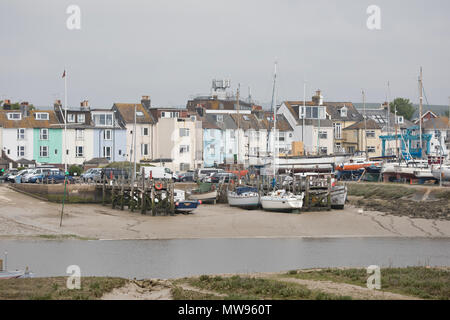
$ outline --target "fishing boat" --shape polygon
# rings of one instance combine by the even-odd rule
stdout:
[[[356,156],[351,157],[348,162],[343,163],[339,164],[336,168],[336,170],[341,171],[358,171],[373,167],[378,167],[382,165],[382,161],[373,161],[367,160],[367,158],[362,154],[364,153],[358,153],[354,155]]]
[[[238,187],[233,191],[228,191],[228,201],[229,205],[233,207],[237,207],[247,209],[254,209],[260,207],[260,197],[257,188],[244,186],[242,187]]]
[[[450,163],[446,164],[442,164],[442,168],[441,165],[433,165],[431,170],[432,172],[433,177],[438,180],[446,181],[450,181]]]
[[[189,200],[193,200],[205,202],[215,202],[217,198],[218,192],[217,194],[217,190],[208,191],[206,192],[202,192],[198,190],[193,190],[189,196],[188,197]]]
[[[271,211],[289,211],[298,210],[302,208],[303,204],[304,192],[299,195],[295,195],[283,189],[281,190],[277,190],[269,193],[268,195],[261,197],[261,204],[264,210]]]
[[[347,194],[348,190],[347,191],[347,186],[337,186],[337,185],[332,187],[331,192],[331,207],[334,209],[340,209],[340,210],[344,209],[347,198]]]
[[[198,205],[202,203],[202,201],[200,200],[186,200],[185,197],[185,191],[179,189],[175,189],[174,192],[175,211],[181,213],[186,214],[190,213],[196,209],[197,209]]]

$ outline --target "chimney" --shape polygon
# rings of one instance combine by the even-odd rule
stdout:
[[[88,111],[90,109],[89,102],[88,100],[85,100],[81,102],[80,105],[80,110],[84,111]]]
[[[4,100],[3,107],[4,110],[11,110],[11,101],[9,99],[5,99],[7,100]]]
[[[29,103],[27,102],[22,102],[20,105],[20,110],[22,114],[23,117],[28,117],[29,115]]]
[[[151,101],[149,96],[145,95],[143,97],[142,95],[141,103],[146,110],[149,110],[151,107]]]
[[[321,91],[319,88],[316,92],[316,95],[312,97],[312,100],[315,105],[322,106],[323,104],[323,96],[321,95]]]

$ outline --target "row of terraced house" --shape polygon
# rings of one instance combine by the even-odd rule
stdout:
[[[5,101],[0,112],[0,142],[3,163],[18,166],[49,164],[60,166],[66,162],[70,165],[103,165],[108,162],[133,161],[135,156],[137,162],[166,166],[175,171],[184,171],[200,167],[210,167],[223,164],[262,165],[273,149],[274,140],[278,155],[282,157],[292,157],[308,155],[325,155],[354,152],[364,150],[372,157],[395,153],[395,145],[388,145],[382,150],[381,136],[390,128],[397,126],[400,131],[415,125],[405,119],[387,114],[387,106],[381,106],[376,110],[370,110],[365,118],[351,102],[324,102],[321,92],[317,91],[310,101],[284,101],[277,108],[276,133],[273,137],[273,114],[250,101],[237,100],[233,97],[212,96],[198,97],[188,101],[186,108],[166,107],[153,107],[149,96],[143,96],[139,103],[114,103],[111,108],[91,108],[88,101],[82,101],[79,108],[68,108],[65,123],[66,112],[60,102],[56,101],[52,109],[35,110],[24,101],[18,110],[12,110],[9,101]]]

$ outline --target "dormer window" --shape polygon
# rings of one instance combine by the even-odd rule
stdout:
[[[404,117],[402,116],[397,116],[397,124],[404,124]]]
[[[40,113],[35,113],[35,119],[38,120],[49,120],[49,114],[44,112],[43,113],[39,112]]]
[[[77,122],[80,123],[85,123],[85,114],[78,114],[77,118]]]
[[[20,113],[7,113],[8,120],[21,120],[22,118],[22,114]]]
[[[76,122],[75,121],[75,114],[69,113],[67,116],[67,122],[72,123]]]
[[[340,116],[343,117],[347,117],[347,113],[348,109],[345,107],[344,107],[340,109]]]
[[[144,113],[140,111],[137,111],[136,114],[137,117],[143,117],[144,115]]]
[[[217,115],[216,117],[216,121],[219,122],[223,122],[223,115]]]

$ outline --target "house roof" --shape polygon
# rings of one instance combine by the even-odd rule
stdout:
[[[22,113],[17,110],[0,110],[0,125],[4,128],[59,128],[57,125],[59,124],[58,120],[53,110],[29,110],[29,115],[24,118],[23,114],[21,120],[9,120],[7,114],[10,113]],[[49,120],[38,120],[34,117],[36,113],[49,113]]]
[[[108,159],[104,158],[93,158],[89,160],[84,162],[84,164],[107,164],[109,163]]]
[[[378,108],[376,109],[366,109],[365,114],[366,112],[366,117],[369,119],[373,119],[380,126],[383,131],[387,131],[388,119],[388,109],[386,108]],[[404,118],[402,123],[397,125],[401,128],[402,129],[403,129],[411,127],[414,123]],[[395,122],[395,115],[392,111],[389,118],[389,123],[392,131],[395,127],[396,123]]]
[[[363,129],[368,128],[366,129],[374,130],[381,129],[381,127],[372,119],[367,119],[367,121],[362,120],[344,129],[345,130],[356,130]]]
[[[433,118],[426,120],[423,121],[423,128],[432,130],[435,129],[448,129],[450,125],[449,118],[441,116],[442,117]]]
[[[326,107],[326,111],[329,116],[331,120],[354,121],[359,121],[363,119],[362,115],[358,111],[352,102],[324,102],[322,106]],[[310,101],[302,102],[304,101],[285,101],[283,102],[298,122],[300,119],[300,113],[299,109],[304,105],[307,106],[317,106],[317,103]],[[341,117],[340,111],[343,107],[347,107],[347,117]]]
[[[231,114],[230,116],[234,121],[237,125],[239,118],[239,127],[245,130],[266,130],[271,128],[272,123],[268,121],[267,117],[260,119],[254,114],[244,115]],[[286,119],[283,115],[277,115],[277,123],[276,125],[278,130],[283,131],[292,131],[292,128]],[[271,117],[271,113],[266,113]]]
[[[124,103],[115,103],[112,108],[117,110],[125,123],[125,124],[129,124],[134,123],[134,117],[135,105],[136,107],[136,112],[142,112],[143,116],[136,116],[136,123],[147,124],[155,124],[156,122],[152,115],[146,109],[142,104]]]

